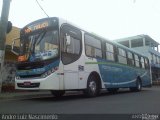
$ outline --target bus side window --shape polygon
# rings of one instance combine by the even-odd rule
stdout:
[[[118,62],[123,64],[127,64],[126,51],[124,49],[120,48],[118,48]]]
[[[131,52],[127,52],[128,60],[128,65],[134,66],[134,58],[132,53]]]
[[[149,60],[145,58],[145,69],[149,69]]]
[[[81,31],[76,28],[69,25],[64,25],[63,27],[62,25],[61,32],[61,43],[62,57],[62,61],[65,65],[68,64],[69,64],[79,59],[80,55],[81,55],[82,47],[82,36]]]
[[[145,68],[144,58],[142,56],[140,61],[141,63],[141,68]]]
[[[135,65],[136,67],[140,67],[140,64],[138,55],[134,54],[135,61]]]
[[[65,44],[66,48],[66,50],[65,50],[67,53],[76,54],[78,55],[80,52],[80,45],[79,47],[80,43],[80,40],[77,39],[70,36],[69,40],[70,39],[70,41],[68,41],[68,39],[65,38],[66,40]]]
[[[98,58],[102,58],[102,51],[101,40],[98,39],[94,37],[87,34],[85,34],[85,51],[87,56],[92,57]]]
[[[114,50],[114,46],[112,44],[106,43],[106,59],[111,61],[115,61],[115,56],[114,53],[115,55]]]

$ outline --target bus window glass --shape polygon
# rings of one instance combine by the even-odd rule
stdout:
[[[113,50],[113,45],[108,43],[106,43],[106,51],[113,52],[111,53],[115,52]]]
[[[71,41],[70,45],[67,46],[67,53],[78,54],[76,55],[80,54],[80,40],[76,39],[72,37],[71,36]]]
[[[136,54],[134,55],[135,59],[135,65],[136,67],[140,67],[139,60],[138,54],[137,56]]]
[[[92,49],[92,47],[88,45],[86,45],[86,55],[90,56],[94,56],[94,49]]]
[[[128,65],[134,66],[134,62],[133,55],[131,52],[127,52],[128,56]]]
[[[99,57],[102,58],[102,53],[100,49],[95,49],[95,57]]]
[[[114,56],[114,46],[112,44],[106,43],[106,59],[108,60],[115,61]]]
[[[118,48],[118,62],[123,64],[127,64],[126,51],[120,48]]]
[[[101,41],[93,37],[88,35],[89,34],[85,34],[85,47],[86,55],[91,57],[102,58]]]
[[[142,56],[141,58],[141,67],[144,68],[145,68],[144,58]]]
[[[148,59],[145,58],[145,68],[148,69],[149,67],[149,63]]]
[[[82,35],[81,37],[81,31],[76,28],[69,25],[64,25],[61,29],[61,39],[62,39],[61,43],[62,55],[62,61],[65,65],[68,64],[69,64],[77,60],[78,60],[79,56],[80,58],[81,50],[81,41],[82,37],[81,39]],[[69,40],[69,41],[66,40],[70,39]],[[66,38],[69,37],[68,39]]]
[[[100,40],[97,39],[93,37],[86,34],[85,37],[85,42],[87,45],[91,45],[93,47],[101,49],[101,44]]]

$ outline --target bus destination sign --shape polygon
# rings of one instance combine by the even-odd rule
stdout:
[[[48,21],[47,21],[33,25],[30,26],[25,28],[24,30],[25,34],[31,33],[32,32],[36,30],[42,29],[48,27],[49,25]]]

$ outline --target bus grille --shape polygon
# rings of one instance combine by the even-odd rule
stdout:
[[[40,86],[40,83],[32,83],[29,85],[24,85],[24,83],[17,83],[17,86],[23,88],[36,88]]]

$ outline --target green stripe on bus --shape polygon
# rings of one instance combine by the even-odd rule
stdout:
[[[85,64],[101,64],[112,65],[116,65],[117,67],[117,65],[129,67],[133,69],[137,68],[138,69],[143,69],[145,68],[140,68],[132,66],[127,65],[127,64],[116,63],[110,62],[85,62]]]
[[[85,62],[85,64],[108,64],[110,63],[104,62]]]

